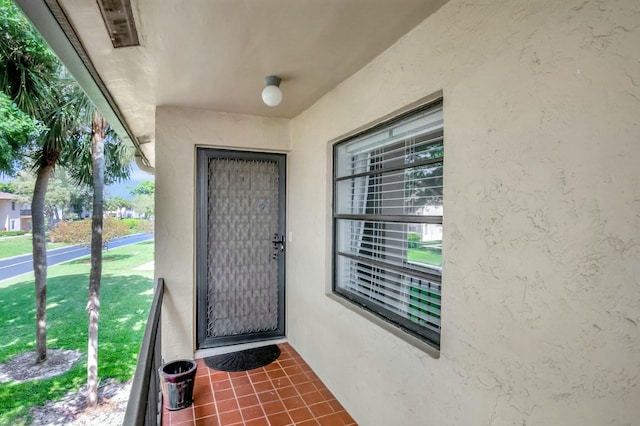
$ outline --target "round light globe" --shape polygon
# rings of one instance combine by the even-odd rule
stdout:
[[[264,103],[268,106],[273,107],[277,106],[281,103],[283,95],[281,90],[277,86],[273,85],[268,85],[263,89],[262,94],[262,99]]]

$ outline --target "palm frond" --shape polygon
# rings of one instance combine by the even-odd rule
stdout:
[[[132,152],[128,146],[112,132],[107,132],[104,142],[104,148],[105,170],[104,181],[106,185],[129,179],[131,173],[131,164],[134,157]],[[91,137],[90,132],[74,134],[74,141],[61,159],[61,163],[65,164],[71,178],[75,183],[85,185],[92,185]]]
[[[49,87],[57,80],[58,72],[62,67],[56,56],[52,53],[36,30],[31,25],[14,4],[8,0],[0,0],[0,7],[0,63],[0,90],[9,96],[21,110],[35,118],[41,119],[43,110],[48,109]]]

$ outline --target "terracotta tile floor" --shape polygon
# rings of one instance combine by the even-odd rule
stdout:
[[[288,343],[279,345],[281,352],[279,359],[263,368],[237,373],[227,373],[208,368],[202,359],[197,359],[198,367],[194,389],[194,402],[191,407],[177,411],[167,411],[166,404],[163,413],[163,426],[188,425],[227,426],[236,425],[259,426],[312,425],[333,426],[356,425],[355,422],[310,368]]]

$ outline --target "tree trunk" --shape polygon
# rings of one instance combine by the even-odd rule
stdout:
[[[47,272],[46,244],[45,229],[45,199],[50,175],[58,155],[54,155],[48,156],[38,170],[34,190],[31,206],[32,212],[32,228],[33,266],[35,278],[36,313],[36,363],[42,363],[47,359],[46,342],[46,294]]]
[[[91,142],[92,152],[93,200],[91,250],[91,266],[89,288],[89,295],[87,309],[89,316],[89,328],[87,378],[88,393],[87,400],[88,406],[95,406],[97,402],[98,374],[98,326],[100,303],[100,286],[102,265],[103,204],[104,168],[104,140],[107,122],[95,110],[92,123],[92,138]]]

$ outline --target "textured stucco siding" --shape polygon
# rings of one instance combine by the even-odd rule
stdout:
[[[640,1],[459,1],[453,0],[292,122],[292,149],[289,158],[289,229],[288,288],[289,340],[362,425],[640,425],[640,94]],[[330,142],[442,90],[445,134],[443,329],[440,359],[432,358],[324,295],[331,278],[331,193]]]

